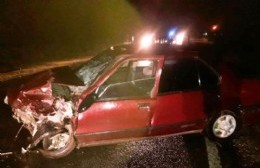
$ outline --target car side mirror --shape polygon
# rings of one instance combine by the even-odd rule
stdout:
[[[78,110],[79,113],[86,111],[95,101],[96,100],[96,96],[94,92],[92,93],[85,98],[81,103]]]

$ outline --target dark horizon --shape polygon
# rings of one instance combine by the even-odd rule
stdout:
[[[95,0],[75,2],[40,1],[41,0],[31,2],[18,0],[12,1],[0,1],[0,48],[1,64],[6,64],[11,63],[18,67],[28,62],[38,62],[46,60],[67,58],[82,55],[95,54],[100,51],[109,46],[122,43],[128,37],[135,33],[139,33],[147,29],[155,29],[164,32],[174,26],[187,26],[193,31],[201,32],[208,31],[213,24],[218,24],[221,35],[221,46],[224,50],[228,49],[237,50],[238,53],[253,55],[259,55],[258,47],[260,36],[260,2],[257,0],[246,1],[240,0],[212,0],[208,1],[202,0],[123,0],[113,0],[95,1]],[[17,58],[21,61],[16,62]]]

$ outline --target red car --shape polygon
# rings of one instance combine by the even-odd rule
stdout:
[[[200,132],[205,132],[212,138],[218,141],[223,141],[231,139],[239,129],[241,121],[239,111],[221,108],[220,77],[213,68],[197,56],[195,52],[179,51],[169,47],[155,46],[152,51],[140,51],[133,45],[124,45],[111,48],[98,55],[77,69],[56,69],[38,74],[19,87],[10,89],[5,100],[13,109],[13,116],[28,129],[32,137],[32,141],[26,150],[38,150],[47,158],[59,158],[67,155],[76,147],[90,146],[118,142],[131,139],[172,134],[182,134]]]

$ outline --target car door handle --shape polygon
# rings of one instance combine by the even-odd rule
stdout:
[[[149,103],[138,103],[138,109],[141,109],[139,110],[144,109],[149,112],[150,112],[150,107]]]

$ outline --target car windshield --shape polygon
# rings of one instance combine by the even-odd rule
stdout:
[[[118,46],[112,47],[106,50],[94,57],[89,61],[77,70],[75,74],[86,86],[90,86],[101,73],[107,68],[117,55],[126,54],[132,53],[133,52],[132,48],[127,45],[121,45],[123,46]]]
[[[90,86],[93,82],[108,66],[114,58],[115,55],[112,52],[106,51],[98,55],[93,58],[77,70],[75,74],[86,86]]]

